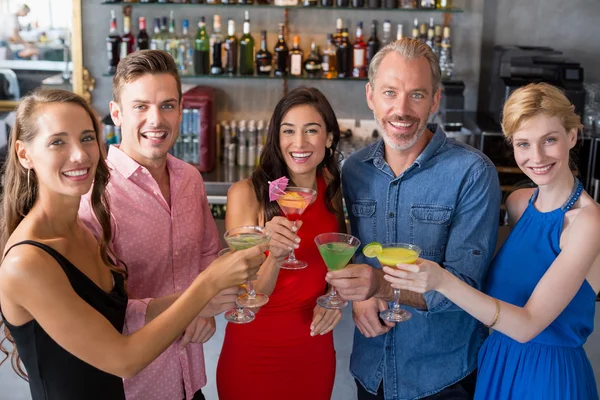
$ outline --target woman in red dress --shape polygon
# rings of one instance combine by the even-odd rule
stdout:
[[[296,400],[330,400],[332,392],[335,374],[335,357],[332,330],[341,319],[341,311],[324,309],[316,305],[317,298],[326,293],[325,275],[327,270],[313,239],[319,233],[345,231],[340,189],[340,173],[334,154],[340,135],[339,127],[333,110],[324,95],[315,88],[299,87],[281,99],[276,107],[269,125],[268,137],[257,168],[251,178],[234,184],[228,192],[226,223],[227,229],[248,225],[266,226],[273,231],[270,247],[270,253],[260,270],[258,279],[254,285],[257,293],[268,294],[270,301],[256,313],[256,320],[247,324],[228,324],[217,369],[217,385],[220,400]],[[303,214],[296,228],[283,216],[277,203],[269,201],[269,182],[283,176],[290,178],[289,186],[311,188],[317,191],[316,199]],[[308,267],[300,270],[282,270],[276,265],[286,258],[293,245],[297,259],[308,262]]]

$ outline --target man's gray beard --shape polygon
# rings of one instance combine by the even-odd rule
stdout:
[[[398,151],[404,151],[409,149],[414,146],[427,127],[426,123],[421,127],[419,127],[416,133],[409,143],[403,144],[403,145],[395,143],[392,138],[387,132],[382,125],[381,121],[377,117],[374,110],[373,113],[374,119],[379,130],[386,145],[392,149]]]

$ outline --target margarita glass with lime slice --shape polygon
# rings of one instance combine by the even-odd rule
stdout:
[[[287,187],[284,192],[285,194],[277,198],[277,202],[287,219],[293,222],[294,226],[308,206],[310,205],[317,195],[316,191],[312,189],[297,187]],[[280,263],[278,267],[285,269],[302,269],[307,267],[309,265],[305,261],[297,260],[295,256],[294,249],[292,248],[287,259]]]
[[[339,233],[324,233],[316,236],[314,240],[323,259],[327,267],[330,271],[334,271],[342,269],[346,266],[354,254],[360,243],[359,239],[351,235]],[[320,296],[317,300],[317,304],[323,308],[332,309],[340,309],[347,306],[347,301],[337,294],[335,287],[331,286],[330,292],[326,295]]]
[[[232,250],[244,250],[264,243],[268,243],[271,237],[271,232],[268,228],[257,226],[244,226],[229,230],[224,235],[224,239]],[[236,304],[241,307],[245,307],[249,308],[260,307],[266,304],[269,299],[267,295],[255,292],[252,281],[248,280],[246,284],[247,293],[239,296],[236,301]]]
[[[421,252],[419,247],[411,244],[401,243],[382,244],[376,243],[371,243],[363,248],[363,254],[370,258],[376,257],[381,265],[396,268],[398,264],[414,264],[417,260]],[[392,308],[384,311],[380,312],[379,316],[384,320],[390,322],[402,322],[411,318],[412,314],[401,308],[399,303],[400,289],[394,289],[394,303]]]

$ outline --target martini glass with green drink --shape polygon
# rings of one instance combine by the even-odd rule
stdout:
[[[257,226],[244,226],[229,230],[224,234],[224,238],[231,249],[235,251],[247,249],[270,241],[272,232],[268,228]],[[252,281],[248,280],[246,284],[247,293],[239,296],[236,301],[236,304],[241,307],[252,308],[264,306],[269,300],[267,295],[255,292]]]
[[[363,254],[367,257],[372,258],[376,257],[381,265],[396,268],[398,264],[415,264],[422,250],[417,246],[412,244],[402,243],[381,244],[374,242],[367,245],[363,248]],[[400,307],[399,299],[400,293],[400,289],[393,289],[394,293],[394,302],[392,308],[380,312],[379,317],[385,321],[392,322],[402,322],[411,318],[412,314]]]
[[[344,268],[348,263],[354,254],[356,250],[360,245],[360,240],[351,235],[339,233],[324,233],[315,237],[314,240],[323,259],[329,271],[336,271]],[[337,294],[335,287],[331,286],[330,292],[326,295],[320,296],[317,300],[317,304],[323,308],[332,309],[340,309],[347,306],[347,301]]]

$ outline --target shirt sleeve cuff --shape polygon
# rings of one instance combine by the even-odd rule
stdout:
[[[130,299],[127,306],[125,322],[123,332],[125,335],[129,335],[133,333],[142,328],[145,324],[147,308],[152,298],[147,298],[143,299]]]
[[[426,317],[433,313],[446,312],[461,311],[461,309],[443,295],[436,291],[429,291],[423,294],[424,299],[427,305],[427,309],[415,309],[418,313]]]

